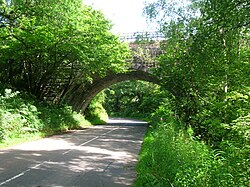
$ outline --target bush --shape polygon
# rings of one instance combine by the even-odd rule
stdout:
[[[39,113],[36,107],[28,100],[26,100],[20,97],[20,92],[16,91],[17,92],[14,92],[10,89],[5,89],[3,94],[0,95],[0,140],[2,140],[16,136],[19,136],[20,134],[24,134],[27,132],[36,132],[42,130],[43,127],[41,121],[38,117]]]
[[[93,99],[85,112],[85,115],[88,120],[91,121],[92,124],[104,124],[106,123],[108,119],[108,115],[106,111],[103,106],[103,104],[105,100],[105,93],[103,92],[101,92]]]
[[[58,106],[50,105],[45,103],[39,102],[30,95],[9,89],[2,89],[2,93],[0,95],[0,141],[4,142],[3,141],[29,133],[43,132],[45,133],[52,134],[56,132],[71,129],[75,129],[80,127],[84,125],[91,125],[82,115],[72,111],[71,107],[65,106]]]
[[[137,168],[139,174],[135,186],[204,186],[210,178],[207,178],[209,168],[209,164],[213,161],[209,154],[209,150],[205,144],[194,140],[186,131],[179,129],[173,124],[166,125],[162,125],[158,126],[156,130],[151,129],[147,136],[143,145],[142,152],[139,159],[139,164]]]
[[[144,140],[139,158],[139,162],[137,166],[137,170],[138,176],[134,186],[160,186],[164,187],[183,186],[197,187],[204,186],[233,186],[249,186],[249,180],[248,176],[250,176],[249,168],[249,144],[245,142],[241,146],[237,145],[237,136],[234,140],[228,141],[230,140],[221,141],[220,149],[214,150],[203,142],[194,137],[192,128],[182,128],[186,125],[181,124],[174,116],[172,111],[169,108],[170,104],[165,102],[153,115],[151,125],[152,125]],[[241,131],[237,129],[234,133],[239,133],[238,136],[246,136],[247,130]],[[238,126],[243,122],[239,120],[234,123],[241,123]]]

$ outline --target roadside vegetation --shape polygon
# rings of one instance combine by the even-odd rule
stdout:
[[[157,109],[160,103],[164,102],[165,98],[165,91],[161,90],[160,86],[155,85],[151,83],[140,81],[128,81],[116,84],[105,90],[104,90],[103,94],[105,95],[105,102],[102,103],[107,112],[110,116],[117,117],[124,116],[132,118],[138,118],[148,120],[151,118],[150,114]]]
[[[105,102],[105,94],[102,92],[101,92],[92,100],[85,112],[85,117],[92,122],[90,123],[94,125],[99,124],[104,124],[106,123],[108,119],[108,115],[104,107],[103,106]]]
[[[85,119],[83,115],[72,111],[70,107],[66,105],[59,106],[47,104],[44,102],[39,101],[30,95],[24,92],[15,91],[9,88],[1,89],[0,96],[0,147],[7,146],[13,144],[19,143],[30,139],[34,139],[67,131],[73,129],[77,129],[85,127],[91,126],[91,123]],[[0,88],[5,88],[2,84]]]
[[[229,186],[233,187],[238,186],[246,187],[250,185],[250,140],[250,49],[249,45],[250,33],[250,9],[248,1],[224,1],[196,0],[181,4],[177,1],[157,0],[145,6],[145,13],[151,21],[155,21],[160,24],[160,30],[165,35],[166,41],[160,44],[166,53],[158,58],[158,67],[149,71],[161,79],[161,87],[150,85],[150,90],[147,83],[129,82],[116,85],[107,90],[106,106],[109,113],[116,115],[116,112],[129,116],[135,116],[150,120],[150,128],[145,137],[137,167],[137,179],[134,186],[160,186],[165,187],[192,186]],[[118,102],[115,98],[121,98]]]
[[[188,186],[192,187],[209,186],[245,186],[245,187],[249,186],[249,153],[249,142],[247,142],[249,135],[246,138],[246,132],[242,132],[235,128],[229,132],[223,132],[226,134],[220,142],[218,146],[214,148],[199,137],[195,136],[193,128],[189,127],[185,128],[186,125],[175,117],[175,116],[170,103],[166,102],[160,106],[152,115],[151,125],[144,139],[141,152],[139,158],[139,163],[137,166],[137,179],[133,186],[160,186],[164,187],[169,186]]]

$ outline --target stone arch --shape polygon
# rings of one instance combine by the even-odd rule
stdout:
[[[160,84],[160,80],[155,76],[149,73],[142,71],[138,70],[136,71],[131,71],[126,73],[114,74],[110,74],[103,78],[96,79],[93,83],[85,87],[81,96],[81,103],[73,104],[72,106],[74,110],[80,112],[80,110],[83,114],[84,112],[93,98],[101,91],[110,86],[119,82],[121,82],[129,80],[141,80],[154,83],[156,84]]]

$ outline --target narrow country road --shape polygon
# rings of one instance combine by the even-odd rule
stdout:
[[[76,131],[62,135],[58,135],[5,149],[0,150],[0,187],[4,186],[9,187],[110,187],[131,186],[135,177],[135,166],[143,138],[147,128],[146,122],[132,120],[110,119],[109,124],[105,125],[95,126],[88,129]]]

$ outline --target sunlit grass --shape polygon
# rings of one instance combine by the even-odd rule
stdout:
[[[51,130],[44,132],[29,133],[20,135],[16,137],[11,137],[1,142],[0,143],[0,149],[9,147],[20,144],[37,140],[50,136],[57,134],[62,134],[68,132],[69,128],[65,126],[65,128],[63,128],[59,131],[60,130],[55,131]],[[75,129],[75,130],[83,128],[87,128],[92,126],[94,125],[85,119],[80,120],[82,121],[79,121],[79,127]],[[79,120],[82,118],[80,114],[75,114],[74,117],[77,117],[76,120],[78,119]]]
[[[227,187],[241,186],[243,187],[248,186],[249,183],[247,179],[249,175],[248,163],[249,153],[248,149],[243,147],[243,149],[240,153],[234,145],[226,145],[230,151],[224,152],[217,150],[213,150],[203,142],[195,139],[192,134],[192,130],[190,129],[186,130],[178,127],[178,123],[176,120],[176,124],[172,123],[160,124],[155,128],[151,128],[145,137],[139,158],[139,162],[137,166],[137,179],[133,187],[149,186],[148,187],[154,186],[163,187],[177,187],[181,186],[192,187],[200,187],[229,186]]]
[[[43,138],[47,136],[47,134],[42,132],[37,132],[39,133],[25,134],[21,135],[18,137],[14,137],[6,139],[4,142],[0,142],[0,149],[3,148],[5,148],[20,144],[28,142],[37,140]]]
[[[89,127],[93,125],[83,116],[79,113],[72,111],[71,107],[65,105],[59,106],[50,105],[45,103],[40,102],[36,100],[31,96],[24,93],[14,92],[10,89],[5,89],[4,94],[0,95],[0,148],[4,148],[18,144],[39,139],[44,137],[66,132],[69,130],[74,130]]]

